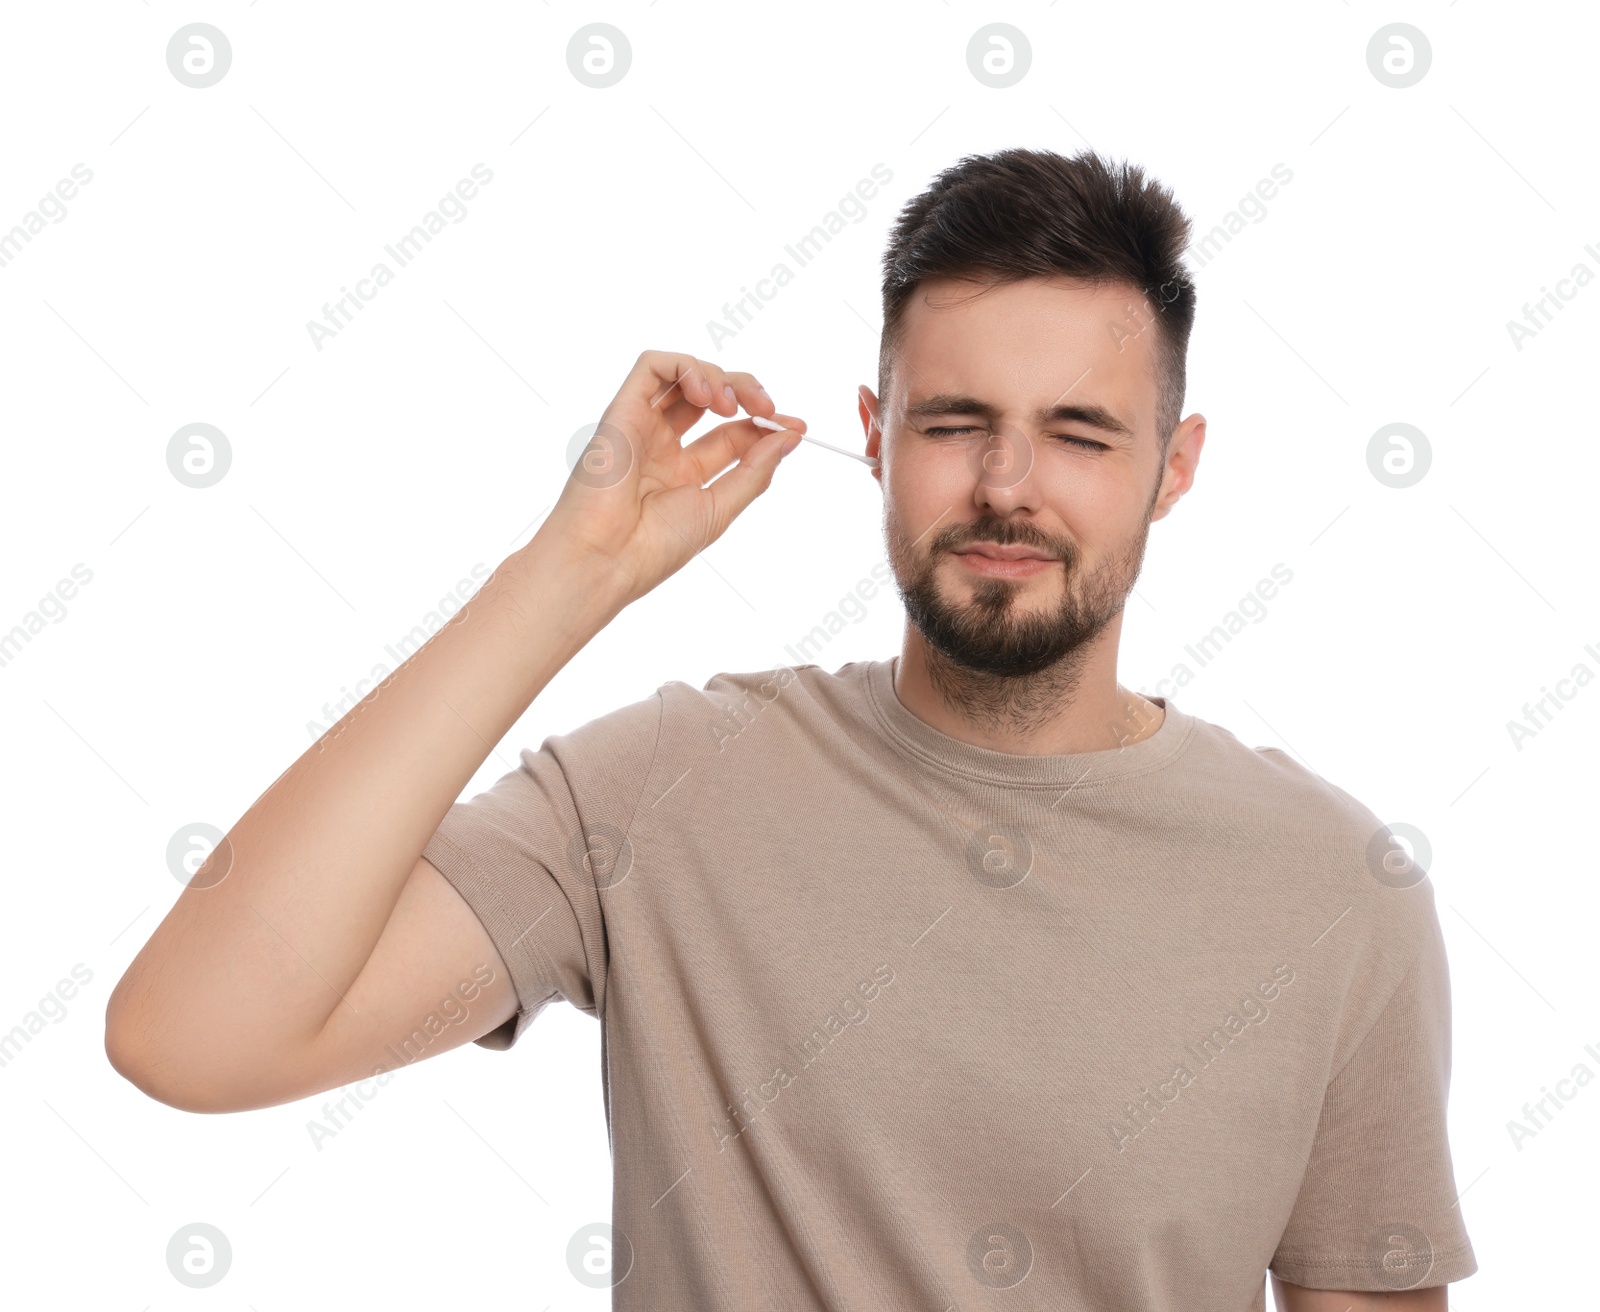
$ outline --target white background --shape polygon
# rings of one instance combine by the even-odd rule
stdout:
[[[1590,513],[1597,468],[1591,404],[1600,287],[1586,286],[1520,351],[1506,324],[1581,261],[1600,274],[1600,203],[1592,167],[1595,16],[1572,6],[1331,2],[1232,6],[1028,4],[326,6],[151,2],[7,8],[0,69],[6,126],[0,233],[82,162],[94,179],[0,269],[6,479],[0,633],[19,623],[79,563],[93,580],[0,668],[9,838],[0,1034],[80,965],[93,979],[0,1070],[7,1152],[4,1289],[18,1304],[126,1308],[442,1307],[472,1296],[555,1310],[605,1306],[566,1272],[567,1237],[610,1211],[597,1023],[556,1005],[509,1055],[470,1047],[408,1069],[319,1151],[306,1129],[321,1100],[214,1118],[166,1109],[114,1075],[101,1048],[108,992],[180,891],[165,858],[172,835],[197,822],[229,827],[330,721],[324,712],[465,577],[525,543],[564,482],[568,441],[603,408],[641,348],[687,350],[755,374],[818,438],[860,447],[856,386],[875,382],[881,247],[897,208],[961,155],[1018,145],[1130,157],[1168,184],[1205,232],[1281,163],[1293,172],[1264,213],[1201,268],[1187,406],[1210,421],[1196,486],[1152,537],[1125,631],[1121,680],[1148,693],[1275,563],[1294,579],[1174,700],[1253,744],[1281,746],[1384,816],[1425,831],[1456,1005],[1450,1137],[1480,1274],[1450,1290],[1458,1309],[1561,1306],[1584,1288],[1600,1096],[1590,1084],[1519,1149],[1506,1123],[1580,1063],[1600,1074],[1590,802],[1600,687],[1590,683],[1519,751],[1506,725],[1579,662],[1600,672]],[[804,445],[724,538],[594,640],[488,757],[469,795],[514,766],[517,751],[676,680],[771,668],[883,558],[880,492],[863,465]],[[494,180],[344,331],[317,350],[305,326],[480,162]],[[894,181],[720,351],[706,327],[880,162]],[[167,1273],[167,1239],[195,1220],[219,1226],[234,1248],[228,1278],[196,1292]],[[890,589],[813,659],[828,668],[898,652],[903,614]],[[1033,61],[1020,83],[994,90],[968,73],[967,41],[991,20],[1023,30]],[[1433,462],[1419,484],[1394,490],[1368,472],[1368,439],[1394,421],[1425,431]],[[199,20],[227,34],[233,63],[209,89],[181,85],[165,62],[172,33]],[[616,86],[592,89],[568,72],[568,40],[595,20],[625,32],[633,63]],[[232,465],[214,487],[190,489],[168,473],[168,439],[195,421],[225,432]],[[1419,83],[1395,90],[1368,71],[1368,39],[1396,20],[1426,33],[1433,63]]]

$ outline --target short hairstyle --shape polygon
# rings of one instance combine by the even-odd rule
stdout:
[[[986,155],[968,155],[939,174],[929,187],[902,207],[883,257],[883,313],[878,382],[879,399],[886,397],[907,307],[918,284],[939,277],[958,277],[999,284],[1035,277],[1064,276],[1097,285],[1124,283],[1139,289],[1155,312],[1158,435],[1163,454],[1180,417],[1186,388],[1186,353],[1195,313],[1195,289],[1182,261],[1192,226],[1170,191],[1131,164],[1114,165],[1091,150],[1069,157],[1052,152],[1013,148]]]

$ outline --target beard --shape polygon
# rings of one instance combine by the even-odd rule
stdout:
[[[890,504],[885,511],[885,535],[895,579],[908,616],[927,643],[929,680],[947,703],[976,718],[1024,724],[1075,687],[1087,647],[1121,611],[1140,571],[1150,525],[1148,512],[1140,529],[1092,568],[1084,569],[1082,554],[1071,541],[1050,539],[1025,522],[989,516],[967,523],[950,525],[931,539],[926,555],[917,556]],[[981,542],[1031,546],[1058,558],[1051,567],[1061,582],[1052,582],[1050,569],[1020,580],[968,575],[957,587],[972,589],[969,601],[951,601],[941,587],[936,573],[950,553]],[[1028,589],[1060,596],[1042,611],[1021,600]]]

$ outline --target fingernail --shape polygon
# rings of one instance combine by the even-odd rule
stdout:
[[[759,395],[770,401],[774,400],[764,387],[758,385],[757,389],[756,389]]]
[[[725,399],[730,403],[736,403],[736,395],[733,388],[729,385],[724,385],[723,392]]]
[[[784,456],[789,454],[798,447],[802,439],[802,435],[797,432],[783,439],[780,449],[780,454]]]

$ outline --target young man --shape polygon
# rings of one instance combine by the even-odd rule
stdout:
[[[444,629],[301,758],[240,820],[130,967],[108,1008],[108,1052],[117,1069],[156,1098],[195,1111],[241,1110],[302,1098],[466,1042],[508,1048],[557,996],[600,1019],[615,1174],[614,1307],[709,1312],[1005,1307],[1260,1312],[1269,1269],[1280,1307],[1298,1312],[1444,1309],[1446,1284],[1477,1269],[1457,1204],[1445,1125],[1450,1033],[1447,967],[1429,882],[1373,812],[1286,756],[1117,684],[1118,637],[1149,529],[1193,483],[1206,421],[1180,415],[1194,293],[1181,265],[1189,226],[1168,192],[1128,166],[1018,150],[962,160],[903,210],[887,253],[878,392],[860,389],[867,454],[878,458],[890,561],[909,618],[898,658],[664,683],[655,694],[548,740],[485,793],[451,805],[489,752],[555,674],[620,610],[682,568],[766,488],[795,435],[764,432],[736,413],[775,414],[757,380],[678,353],[641,354],[547,521]],[[679,440],[708,409],[730,420],[685,446]],[[441,1025],[441,995],[471,1001]]]

